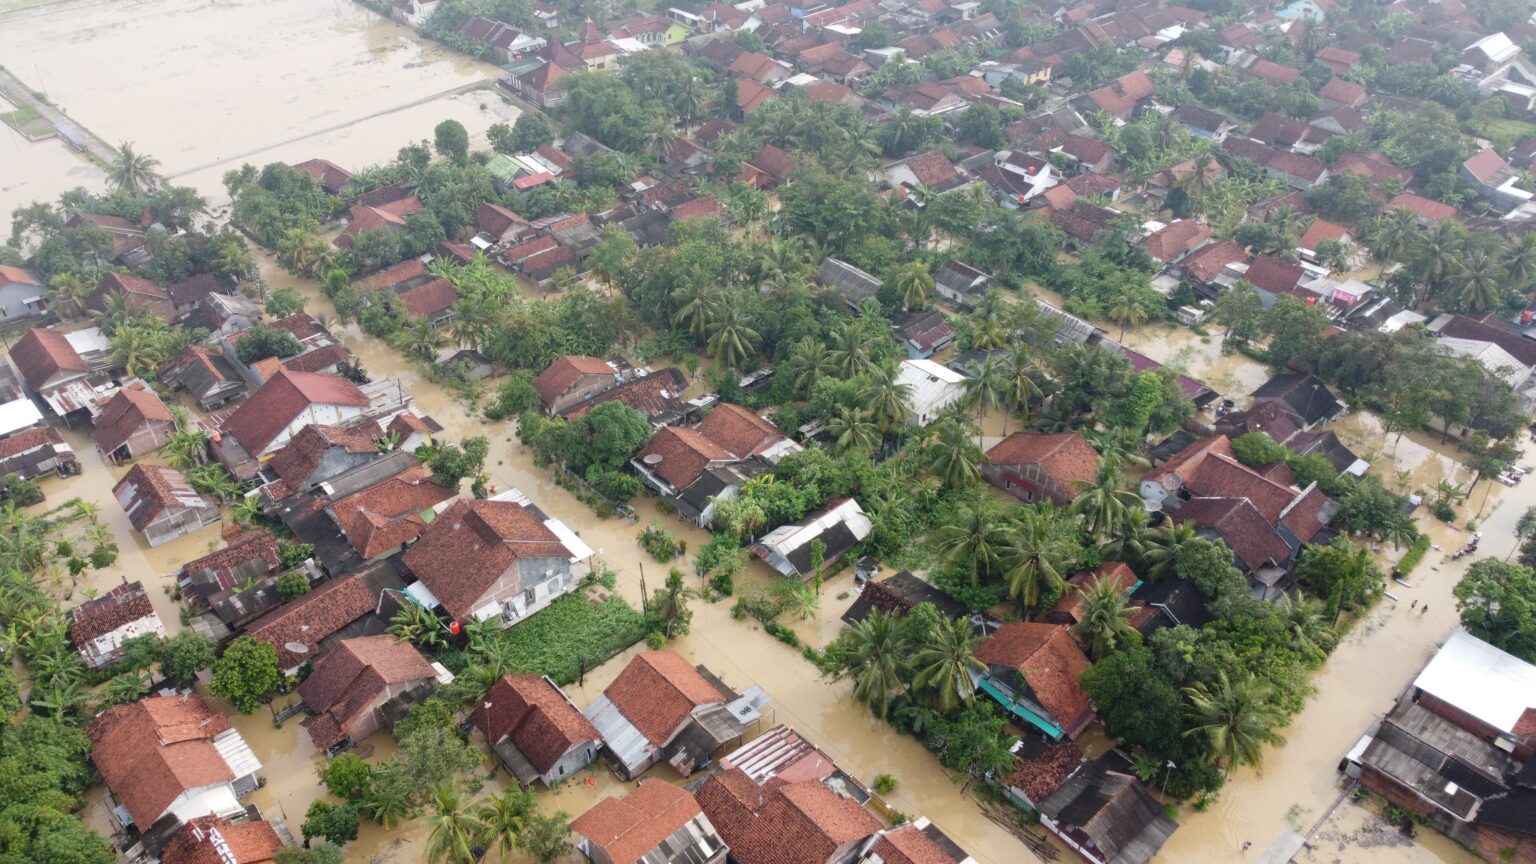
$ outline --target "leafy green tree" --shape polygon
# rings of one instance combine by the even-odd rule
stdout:
[[[1018,740],[1007,732],[1007,725],[989,700],[976,700],[951,717],[944,717],[933,724],[925,738],[928,748],[937,754],[944,767],[964,773],[968,781],[962,788],[962,795],[976,779],[1008,768],[1015,761],[1010,749]]]
[[[284,286],[273,290],[267,299],[266,312],[276,318],[282,318],[302,312],[305,306],[305,299],[301,296],[291,287]]]
[[[303,348],[295,337],[290,331],[261,324],[257,324],[242,334],[236,345],[236,354],[242,363],[249,364],[268,357],[286,358],[298,355]]]
[[[1258,430],[1239,436],[1231,441],[1234,454],[1239,461],[1246,465],[1260,467],[1283,461],[1287,461],[1291,454],[1287,447],[1276,442],[1265,432]]]
[[[335,845],[323,842],[310,847],[289,846],[278,850],[273,857],[275,864],[343,864],[343,854],[341,848]]]
[[[1226,327],[1226,338],[1249,343],[1262,335],[1264,324],[1264,310],[1261,297],[1256,289],[1247,282],[1240,281],[1218,299],[1215,309],[1215,318]]]
[[[569,817],[563,810],[550,815],[535,812],[526,817],[517,839],[517,848],[530,856],[540,864],[550,864],[567,856],[572,848],[569,838]]]
[[[199,671],[210,667],[215,662],[214,645],[208,638],[191,630],[185,630],[159,644],[158,659],[161,674],[179,688],[187,688],[195,685]]]
[[[1152,654],[1143,647],[1133,646],[1125,650],[1113,652],[1102,658],[1082,675],[1082,686],[1095,706],[1109,736],[1137,748],[1143,748],[1155,753],[1166,753],[1168,747],[1176,742],[1180,733],[1182,705],[1179,692],[1154,662]]]
[[[1471,633],[1495,646],[1529,662],[1536,662],[1536,574],[1529,567],[1504,563],[1493,559],[1485,559],[1474,563],[1454,589],[1462,624]]]
[[[589,431],[590,457],[594,464],[602,465],[615,470],[622,468],[649,440],[653,431],[645,415],[641,412],[617,401],[609,401],[594,407],[586,416],[586,425]]]
[[[261,706],[265,694],[277,688],[281,682],[276,651],[270,644],[256,640],[248,636],[242,636],[230,644],[213,664],[213,675],[208,687],[209,693],[227,701],[242,714],[250,714]]]
[[[463,124],[455,120],[448,119],[441,122],[434,128],[434,146],[438,153],[457,162],[463,162],[467,157],[469,145],[469,136]]]
[[[481,435],[463,440],[462,446],[450,443],[441,445],[431,452],[426,462],[436,482],[450,488],[457,488],[460,482],[467,477],[476,477],[481,474],[489,448],[488,440]]]
[[[291,571],[281,575],[277,582],[277,589],[284,602],[293,600],[309,592],[311,587],[307,575],[298,571]]]
[[[1297,565],[1298,576],[1310,586],[1318,596],[1329,598],[1330,614],[1335,615],[1342,609],[1356,609],[1368,603],[1383,590],[1385,575],[1365,547],[1345,536],[1337,537],[1329,546],[1309,545],[1303,551]]]
[[[338,805],[322,800],[315,800],[310,806],[301,827],[307,848],[312,838],[319,837],[330,843],[340,846],[357,838],[360,818],[357,806],[351,802]]]
[[[348,802],[357,803],[365,799],[371,783],[371,767],[353,752],[338,754],[328,762],[322,774],[322,779],[330,793]]]

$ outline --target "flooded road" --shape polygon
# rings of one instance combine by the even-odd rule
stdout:
[[[147,0],[138,4],[87,1],[0,0],[0,32],[6,33],[5,67],[76,121],[111,143],[126,141],[160,161],[160,172],[175,183],[194,186],[216,206],[226,201],[221,175],[239,164],[326,158],[351,170],[391,158],[403,143],[430,137],[435,124],[448,117],[462,121],[478,145],[490,123],[514,120],[517,111],[493,90],[458,95],[453,91],[495,79],[500,70],[437,45],[349,0]],[[0,213],[78,185],[97,187],[101,172],[56,140],[30,145],[9,128],[0,128]]]

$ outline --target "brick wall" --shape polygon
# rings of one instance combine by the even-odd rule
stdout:
[[[1478,830],[1471,849],[1483,860],[1497,864],[1536,864],[1536,836],[1519,834],[1483,826]],[[1503,857],[1511,852],[1513,857]]]

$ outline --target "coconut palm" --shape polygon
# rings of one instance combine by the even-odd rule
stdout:
[[[1182,178],[1178,181],[1178,188],[1182,190],[1190,201],[1195,202],[1201,201],[1217,189],[1223,170],[1218,162],[1210,156],[1206,150],[1202,149],[1193,156],[1194,167]]]
[[[965,400],[975,408],[978,427],[978,447],[980,444],[980,424],[985,413],[997,410],[1009,403],[1010,380],[1007,363],[990,354],[979,364],[971,361],[967,368],[968,377],[965,383]],[[1006,416],[1004,432],[1006,436]]]
[[[874,353],[876,349],[876,338],[868,334],[861,321],[846,321],[831,332],[831,348],[829,354],[832,371],[842,379],[852,378],[870,371],[875,368]]]
[[[697,76],[690,76],[678,89],[674,96],[673,108],[682,119],[684,123],[685,132],[690,131],[693,118],[699,113],[704,101],[704,92],[699,83]]]
[[[1522,293],[1528,290],[1536,280],[1536,234],[1527,233],[1522,235],[1506,247],[1504,262],[1508,279],[1508,286],[1513,293]]]
[[[672,316],[672,323],[676,326],[684,327],[686,333],[696,338],[702,338],[709,324],[721,311],[725,301],[725,293],[720,286],[693,282],[689,282],[672,294],[672,301],[678,305]]]
[[[867,454],[871,453],[879,446],[881,435],[878,427],[873,421],[870,412],[866,409],[842,405],[838,405],[826,422],[827,431],[832,443],[832,450],[839,454],[856,451]]]
[[[717,317],[710,322],[708,349],[711,355],[717,359],[728,369],[737,369],[754,354],[761,339],[761,333],[754,328],[739,299],[731,295],[724,303]]]
[[[1309,64],[1314,61],[1318,52],[1327,45],[1327,34],[1319,22],[1314,18],[1307,16],[1303,21],[1297,41],[1297,46]]]
[[[1059,571],[1070,558],[1070,550],[1059,532],[1055,528],[1048,513],[1033,507],[1021,512],[1017,525],[1009,533],[1006,544],[998,551],[1003,568],[1003,578],[1008,588],[1008,595],[1021,610],[1036,607],[1045,593],[1058,591],[1066,584]]]
[[[517,841],[529,817],[537,814],[537,800],[533,793],[518,786],[512,786],[499,794],[489,798],[479,804],[476,813],[484,827],[480,835],[476,838],[477,844],[496,849],[502,859],[507,860],[516,848]]]
[[[1432,229],[1420,233],[1412,247],[1413,253],[1408,269],[1411,276],[1420,286],[1416,302],[1421,305],[1432,294],[1438,292],[1455,271],[1456,263],[1465,244],[1464,232],[1454,220],[1439,221]]]
[[[1285,722],[1285,713],[1273,700],[1273,689],[1250,674],[1234,682],[1229,679],[1227,671],[1222,669],[1213,684],[1185,688],[1184,692],[1189,701],[1187,712],[1192,725],[1182,734],[1203,736],[1210,747],[1213,761],[1224,766],[1227,776],[1236,764],[1259,766],[1262,761],[1262,749],[1265,744],[1281,745],[1285,739],[1273,730]]]
[[[786,363],[795,394],[808,397],[813,386],[820,377],[833,371],[833,361],[831,353],[823,341],[813,336],[804,336],[794,344]]]
[[[419,319],[400,331],[396,338],[398,346],[408,357],[424,364],[433,364],[437,359],[439,350],[446,344],[446,337],[427,319]]]
[[[801,620],[809,620],[814,616],[820,607],[820,597],[810,585],[798,584],[789,587],[785,595],[789,611],[795,612]]]
[[[1450,277],[1456,300],[1463,309],[1475,313],[1486,312],[1497,307],[1502,303],[1507,274],[1498,258],[1483,249],[1473,249],[1456,262]]]
[[[76,275],[68,272],[56,274],[49,281],[50,290],[48,296],[51,308],[58,313],[61,318],[69,320],[81,317],[85,311],[85,302],[92,291],[92,286]]]
[[[961,618],[934,626],[921,646],[917,646],[911,657],[914,688],[933,690],[936,708],[941,712],[947,713],[955,708],[962,699],[968,703],[974,696],[974,683],[971,672],[982,673],[988,667],[974,656],[975,649],[981,640],[967,618]]]
[[[892,361],[870,369],[868,382],[860,393],[860,399],[867,408],[878,427],[884,432],[905,421],[911,413],[912,385],[899,380],[900,367]]]
[[[1370,244],[1374,258],[1383,263],[1391,261],[1404,261],[1419,232],[1419,228],[1416,215],[1405,208],[1395,208],[1376,221]]]
[[[900,298],[904,311],[924,308],[934,287],[935,282],[926,263],[918,260],[898,267],[892,278],[892,286]]]
[[[114,291],[104,296],[101,309],[91,310],[90,316],[95,324],[109,337],[115,336],[119,329],[138,323],[144,314],[135,307],[125,291]]]
[[[1008,359],[1008,399],[1014,411],[1023,412],[1025,427],[1029,425],[1031,399],[1043,398],[1043,391],[1036,379],[1041,373],[1039,362],[1022,342],[1015,345]],[[1006,424],[1003,431],[1006,436]]]
[[[475,848],[486,833],[487,826],[479,812],[469,808],[456,787],[449,783],[443,783],[433,789],[430,803],[431,813],[423,818],[431,828],[425,847],[426,859],[433,864],[476,864]]]
[[[1144,508],[1129,508],[1123,521],[1100,545],[1100,554],[1105,558],[1116,561],[1145,560],[1145,556],[1152,544],[1152,531],[1147,528],[1149,517]]]
[[[1333,646],[1336,637],[1324,616],[1324,602],[1297,594],[1286,594],[1280,605],[1280,617],[1284,622],[1289,635],[1290,647],[1316,664],[1321,664]]]
[[[933,544],[934,552],[945,566],[952,569],[963,566],[969,570],[970,582],[974,587],[1000,569],[1003,551],[1013,539],[1005,528],[995,503],[988,497],[981,497],[959,507],[954,518],[936,529]]]
[[[1193,522],[1176,522],[1169,520],[1152,531],[1144,558],[1148,566],[1147,577],[1153,581],[1157,581],[1175,576],[1179,550],[1192,541],[1198,538],[1197,527]]]
[[[395,827],[409,815],[411,808],[411,794],[408,788],[396,783],[375,783],[370,785],[363,802],[363,808],[368,817],[387,829]]]
[[[1115,295],[1105,313],[1106,317],[1112,322],[1121,326],[1119,340],[1123,341],[1128,327],[1138,327],[1147,320],[1147,309],[1128,291],[1122,291]]]
[[[1098,660],[1136,640],[1139,635],[1130,622],[1131,609],[1120,583],[1101,575],[1081,588],[1082,595],[1078,610],[1078,621],[1073,630],[1087,641],[1093,659]]]
[[[119,145],[117,157],[113,161],[108,173],[108,181],[115,189],[134,195],[152,191],[160,180],[157,170],[160,163],[153,157],[136,152],[132,144],[127,141]]]
[[[287,231],[278,246],[277,255],[279,262],[293,273],[317,279],[321,278],[331,267],[335,259],[335,251],[327,241],[312,232],[299,228],[292,228]]]
[[[1265,221],[1272,228],[1279,248],[1270,251],[1287,252],[1293,249],[1301,236],[1307,221],[1304,216],[1289,205],[1284,205],[1269,214]]]
[[[853,679],[853,696],[868,706],[883,719],[887,717],[892,700],[903,690],[903,674],[907,653],[894,618],[882,610],[874,609],[866,619],[849,628],[843,638],[846,648],[845,664],[841,673]]]
[[[885,127],[886,153],[891,156],[900,156],[915,149],[923,134],[923,118],[915,114],[910,109],[902,108]]]
[[[1097,538],[1101,539],[1113,533],[1125,518],[1125,514],[1129,509],[1142,506],[1138,495],[1125,487],[1124,477],[1113,459],[1100,460],[1094,481],[1079,484],[1079,496],[1073,501],[1070,510],[1081,518],[1084,529]]]
[[[979,446],[973,442],[964,426],[953,420],[947,418],[933,424],[933,434],[925,448],[930,468],[948,488],[957,489],[974,483],[979,477],[979,469],[983,456]]]

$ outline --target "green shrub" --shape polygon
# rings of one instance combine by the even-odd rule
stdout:
[[[281,575],[277,581],[277,590],[282,599],[287,602],[308,593],[311,587],[309,579],[302,571],[290,571]]]
[[[1431,542],[1430,537],[1426,534],[1421,534],[1414,542],[1408,551],[1400,561],[1394,572],[1399,578],[1406,579],[1430,548]]]
[[[716,573],[710,577],[709,585],[719,596],[724,597],[731,596],[734,590],[734,581],[732,573],[723,571]]]
[[[615,594],[595,605],[589,604],[582,593],[572,593],[557,599],[543,610],[495,636],[507,644],[512,661],[507,671],[514,674],[546,674],[561,686],[575,681],[584,667],[591,670],[610,657],[646,637],[647,633],[641,614]]]
[[[639,536],[638,540],[641,546],[656,560],[660,562],[672,561],[679,554],[681,547],[676,537],[660,525],[655,519],[648,526]]]
[[[895,791],[898,787],[898,782],[892,775],[883,773],[876,777],[873,786],[875,793],[882,795],[887,795]]]
[[[648,633],[645,640],[647,647],[652,650],[659,650],[666,647],[667,639],[664,633],[658,630],[655,630]]]

